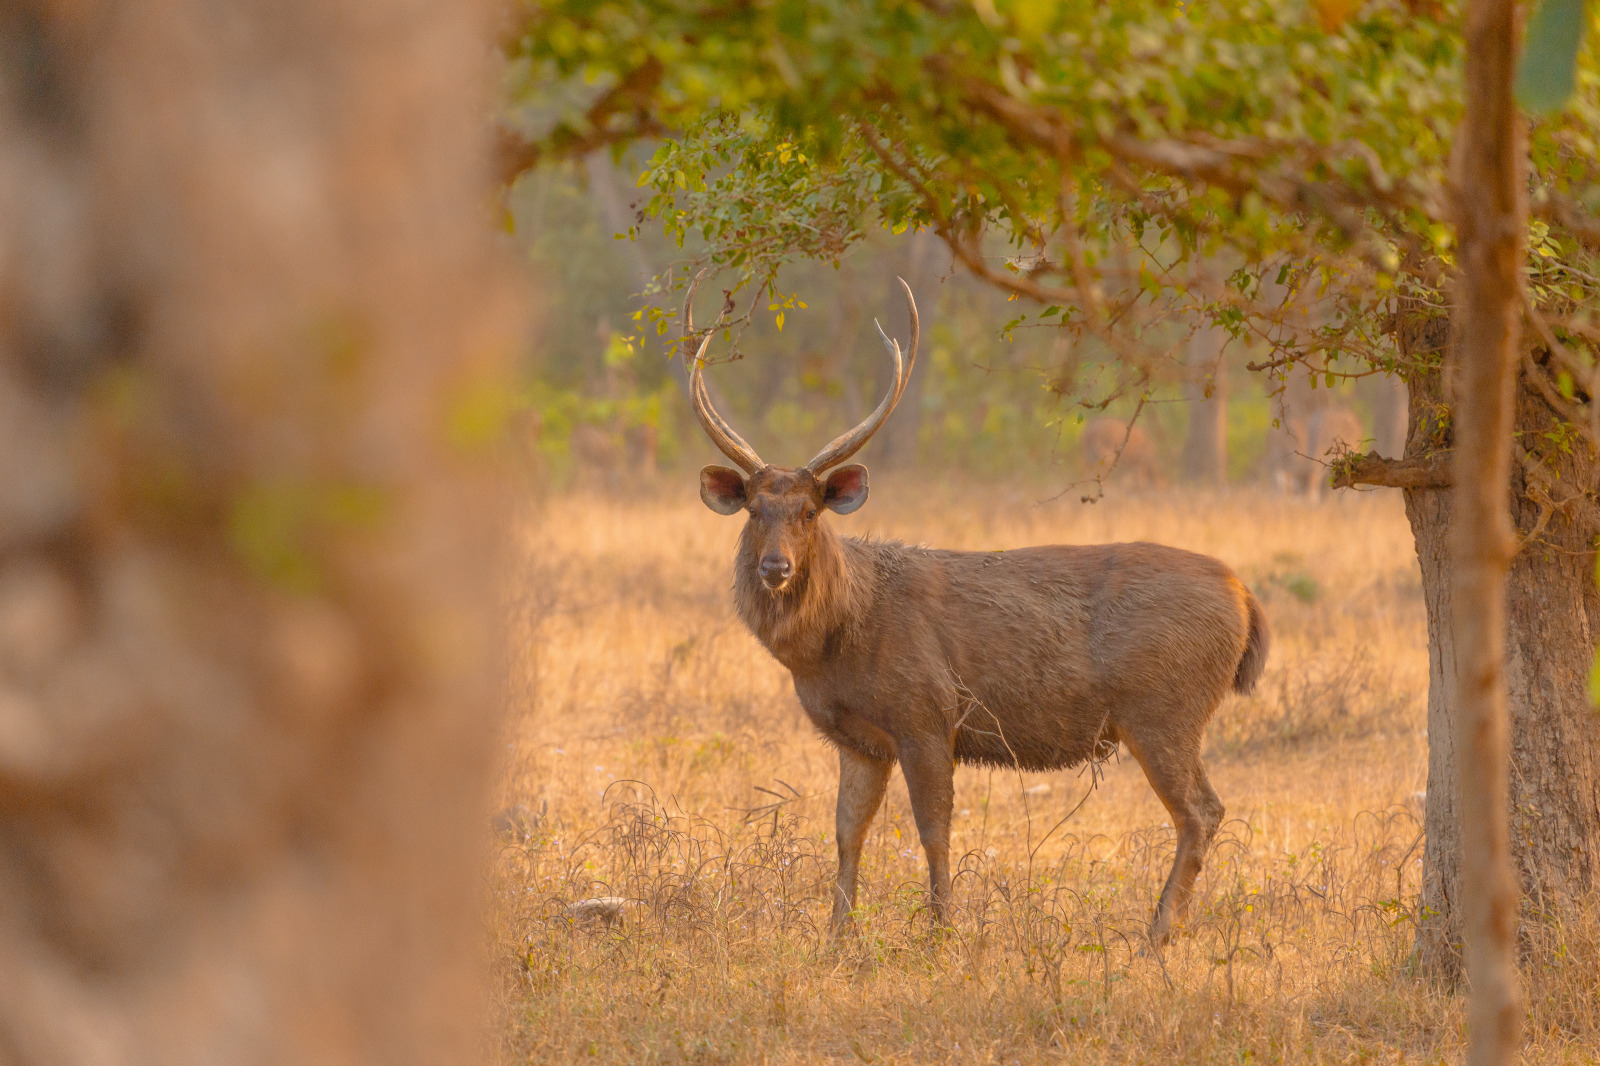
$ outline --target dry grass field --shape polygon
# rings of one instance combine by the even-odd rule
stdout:
[[[1131,759],[1049,774],[960,769],[952,850],[960,859],[955,929],[937,934],[925,912],[922,856],[898,772],[865,851],[859,936],[836,944],[827,937],[836,759],[805,722],[786,675],[733,617],[729,584],[740,519],[718,517],[699,504],[692,473],[627,500],[575,495],[543,500],[524,523],[524,568],[513,591],[515,692],[505,744],[502,802],[523,811],[502,833],[491,877],[491,938],[499,975],[499,1062],[1428,1063],[1460,1060],[1464,1020],[1459,998],[1410,969],[1420,863],[1427,657],[1418,572],[1398,494],[1341,494],[1314,505],[1258,493],[1114,495],[1097,505],[914,477],[876,479],[872,502],[837,528],[960,549],[1150,539],[1214,554],[1232,565],[1264,601],[1276,640],[1257,694],[1226,701],[1210,728],[1206,763],[1229,816],[1202,876],[1188,929],[1165,951],[1151,951],[1143,932],[1174,846],[1166,815]],[[1541,943],[1529,966],[1528,1063],[1600,1062],[1594,937],[1569,930]],[[571,904],[600,896],[622,897],[616,922],[584,917]]]

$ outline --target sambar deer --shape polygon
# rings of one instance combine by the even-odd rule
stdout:
[[[1329,479],[1330,461],[1340,450],[1356,450],[1367,439],[1360,417],[1348,407],[1335,404],[1312,411],[1309,415],[1298,413],[1290,415],[1269,438],[1268,461],[1272,468],[1274,481],[1280,492],[1304,495],[1313,502],[1319,498]]]
[[[1127,475],[1128,482],[1144,486],[1155,486],[1163,480],[1155,444],[1147,430],[1139,424],[1112,417],[1100,417],[1089,420],[1084,426],[1078,442],[1084,473],[1092,477],[1108,477],[1114,473]]]
[[[890,390],[869,417],[797,469],[768,465],[713,407],[702,376],[711,330],[694,356],[690,385],[694,413],[711,440],[739,469],[708,465],[701,472],[701,498],[717,514],[748,513],[735,561],[734,596],[740,618],[791,675],[801,705],[818,730],[838,750],[836,934],[851,924],[862,845],[896,762],[901,765],[928,865],[932,908],[938,922],[948,923],[954,765],[961,761],[1040,771],[1068,767],[1127,746],[1171,815],[1177,834],[1176,857],[1156,907],[1150,934],[1160,943],[1183,918],[1204,856],[1225,812],[1201,765],[1202,730],[1228,691],[1251,692],[1264,667],[1270,634],[1259,603],[1226,565],[1203,555],[1150,543],[1035,547],[1003,551],[949,551],[836,535],[821,512],[852,513],[868,499],[867,468],[847,462],[884,423],[902,397],[915,363],[920,325],[910,289],[902,279],[911,324],[908,354],[878,328],[895,370]],[[691,308],[685,304],[686,345],[694,336]]]

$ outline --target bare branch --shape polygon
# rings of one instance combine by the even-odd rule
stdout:
[[[1427,456],[1402,459],[1387,459],[1372,451],[1364,455],[1353,454],[1337,462],[1330,485],[1335,488],[1350,488],[1359,486],[1390,487],[1406,489],[1443,489],[1451,486],[1450,453],[1446,451],[1436,452]]]

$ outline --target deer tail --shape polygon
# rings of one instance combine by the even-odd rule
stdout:
[[[1246,645],[1237,667],[1233,682],[1233,690],[1240,694],[1248,694],[1253,691],[1264,669],[1271,640],[1270,629],[1260,604],[1254,594],[1245,588],[1244,592],[1248,611],[1248,636]]]

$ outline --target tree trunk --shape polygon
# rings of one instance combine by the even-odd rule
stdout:
[[[864,397],[860,375],[855,372],[855,361],[861,354],[858,350],[860,330],[866,311],[859,293],[859,280],[851,264],[842,263],[838,274],[839,302],[834,317],[834,327],[832,339],[825,355],[821,375],[825,383],[838,383],[838,397],[831,395],[831,387],[819,391],[819,412],[825,419],[837,415],[841,408],[847,412],[870,411],[877,401],[875,397],[870,404]]]
[[[1508,505],[1516,372],[1520,350],[1527,217],[1524,124],[1512,97],[1516,27],[1514,0],[1469,0],[1466,13],[1466,104],[1457,151],[1456,221],[1460,260],[1458,307],[1460,329],[1454,337],[1456,446],[1453,469],[1453,618],[1456,644],[1462,908],[1466,971],[1470,986],[1468,1066],[1508,1066],[1515,1054],[1522,1020],[1515,951],[1519,894],[1509,840],[1506,578],[1516,548]],[[1536,868],[1541,879],[1554,871]]]
[[[1529,539],[1512,561],[1507,589],[1507,680],[1509,693],[1511,850],[1530,909],[1529,916],[1559,915],[1574,903],[1592,899],[1600,883],[1600,730],[1586,691],[1600,627],[1600,593],[1595,580],[1595,540],[1600,531],[1592,498],[1550,515],[1535,536],[1543,511],[1539,499],[1567,498],[1576,487],[1595,484],[1596,462],[1587,445],[1577,442],[1568,455],[1545,437],[1560,425],[1537,391],[1525,385],[1516,396],[1518,440],[1533,444],[1532,463],[1513,463],[1511,512],[1520,536]]]
[[[1594,893],[1600,880],[1600,737],[1586,691],[1600,628],[1600,590],[1596,587],[1594,541],[1600,526],[1591,500],[1555,513],[1512,560],[1507,585],[1506,641],[1510,726],[1511,849],[1521,885],[1534,914],[1557,914]],[[1406,489],[1405,500],[1421,567],[1429,633],[1430,679],[1428,710],[1429,761],[1423,906],[1428,917],[1420,926],[1419,959],[1428,971],[1451,978],[1461,969],[1459,792],[1457,786],[1455,662],[1450,575],[1451,493],[1438,489]],[[1568,454],[1551,445],[1531,466],[1513,465],[1510,490],[1511,512],[1520,536],[1534,535],[1543,512],[1535,497],[1566,497],[1574,486],[1594,483],[1596,460],[1581,444]],[[1407,455],[1421,457],[1449,446],[1449,435],[1440,431],[1441,375],[1436,371],[1411,378],[1411,426]],[[1557,420],[1525,375],[1516,394],[1516,425],[1521,441],[1544,442]],[[1440,344],[1446,327],[1440,319],[1424,329]]]
[[[378,0],[177,0],[155,5],[90,1],[0,6],[0,583],[0,1062],[22,1064],[462,1062],[480,1030],[474,907],[496,698],[492,667],[493,486],[476,461],[494,427],[500,361],[515,345],[515,303],[483,230],[490,12],[472,4]]]
[[[1428,771],[1426,798],[1424,872],[1417,946],[1420,964],[1426,971],[1451,981],[1461,970],[1460,869],[1461,834],[1456,727],[1456,650],[1453,627],[1451,562],[1452,494],[1444,488],[1404,489],[1405,504],[1419,561],[1428,628],[1429,678],[1427,713]],[[1448,422],[1443,420],[1443,376],[1437,368],[1415,374],[1409,382],[1409,425],[1406,456],[1421,458],[1448,447]],[[1447,341],[1448,323],[1442,319],[1418,319],[1401,326],[1401,350],[1417,359],[1435,359]]]
[[[1226,434],[1227,394],[1224,349],[1227,333],[1214,327],[1198,329],[1189,340],[1183,389],[1189,420],[1182,461],[1182,476],[1186,481],[1211,487],[1224,487],[1228,480],[1227,438]]]
[[[1473,1062],[1506,1062],[1514,1048],[1518,1017],[1511,952],[1516,900],[1515,870],[1533,919],[1585,906],[1597,887],[1595,854],[1600,854],[1600,741],[1584,684],[1593,661],[1600,597],[1594,585],[1594,542],[1600,526],[1591,492],[1597,460],[1586,442],[1565,447],[1562,420],[1543,395],[1537,352],[1511,386],[1478,380],[1477,391],[1506,390],[1495,440],[1479,438],[1474,451],[1457,455],[1456,479],[1476,490],[1471,520],[1447,510],[1443,491],[1408,490],[1406,496],[1423,572],[1433,669],[1429,704],[1430,760],[1423,921],[1417,946],[1424,966],[1449,974],[1458,972],[1462,939],[1472,944]],[[1462,329],[1462,366],[1470,366],[1470,344],[1516,337],[1520,250],[1493,249],[1496,241],[1520,241],[1521,149],[1510,150],[1509,177],[1474,173],[1474,151],[1462,153],[1467,170],[1457,185],[1497,202],[1464,209]],[[1474,385],[1468,381],[1452,413],[1441,406],[1440,374],[1413,377],[1408,455],[1419,456],[1451,443],[1435,430],[1442,420],[1461,430],[1489,423],[1464,398]],[[1501,656],[1491,647],[1468,652],[1467,637],[1503,612],[1505,725],[1496,737],[1493,701]],[[1416,321],[1400,329],[1401,350],[1414,357],[1440,347],[1443,323]],[[1522,545],[1510,562],[1502,601],[1494,577],[1506,499]],[[1515,140],[1519,118],[1500,114],[1484,121],[1479,145]],[[1477,580],[1471,583],[1443,550],[1451,542],[1480,553]],[[1476,25],[1476,47],[1509,50],[1509,29]],[[1496,311],[1471,316],[1473,273]],[[1496,840],[1508,842],[1509,864],[1493,853]],[[1509,440],[1516,440],[1516,460],[1505,478]],[[1480,544],[1456,533],[1469,523]],[[1498,451],[1499,471],[1481,469]]]

